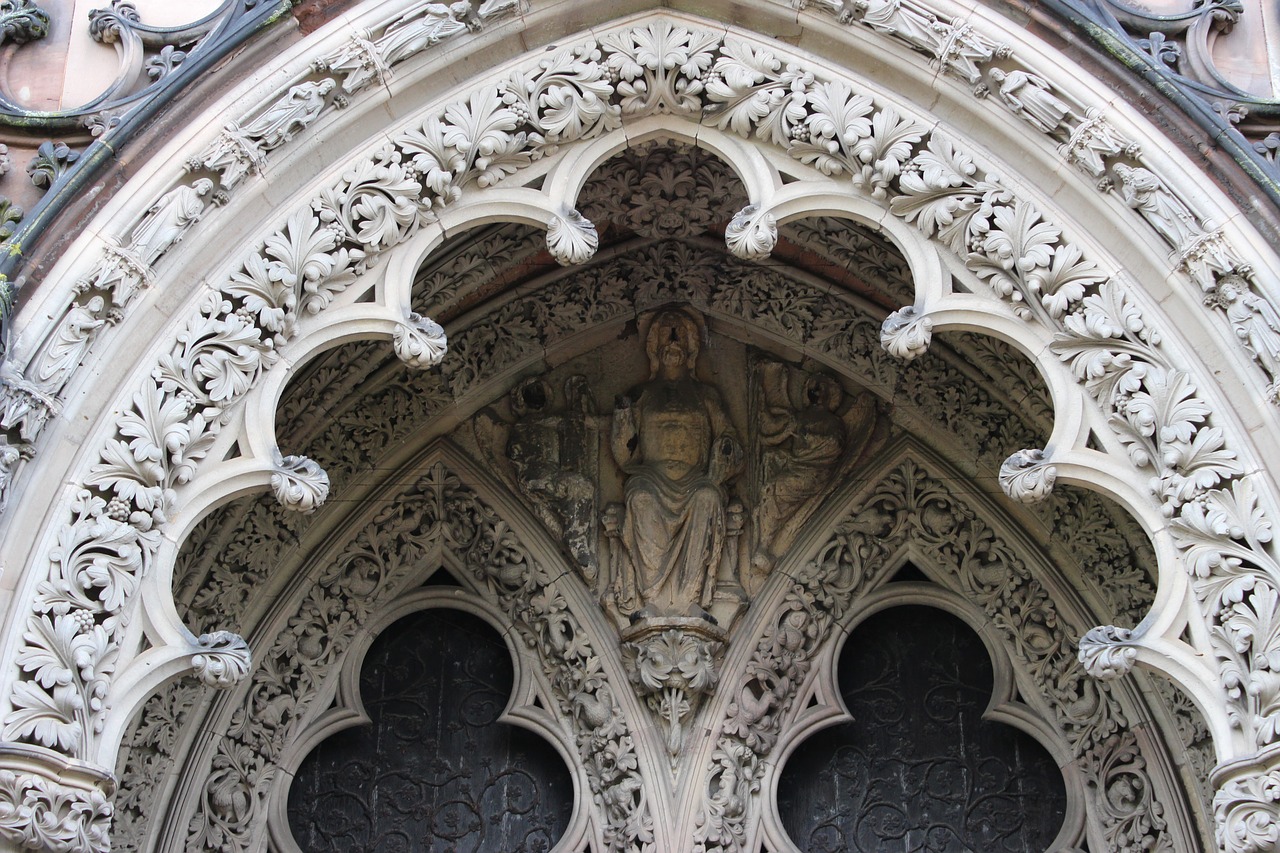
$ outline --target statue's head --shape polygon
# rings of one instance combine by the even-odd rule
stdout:
[[[691,373],[694,369],[701,345],[699,326],[695,319],[680,309],[663,309],[652,319],[646,339],[646,351],[650,364],[651,376],[657,376],[664,366],[671,368],[679,368]]]
[[[806,379],[804,389],[806,401],[810,406],[823,408],[834,413],[839,408],[843,400],[844,392],[837,380],[826,374],[817,373],[811,375]]]
[[[540,377],[528,377],[516,385],[510,393],[510,402],[513,413],[518,417],[540,413],[547,409],[552,401],[552,390],[549,384]]]

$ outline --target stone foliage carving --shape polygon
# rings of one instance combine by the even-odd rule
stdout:
[[[38,7],[33,0],[3,0],[0,4],[0,43],[24,44],[30,41],[44,38],[47,34],[51,19],[46,11]]]
[[[411,312],[407,318],[407,323],[398,324],[393,336],[393,344],[397,357],[408,366],[414,369],[422,370],[437,366],[444,358],[447,352],[447,339],[444,329],[437,323],[429,318]]]
[[[1046,451],[1038,449],[1024,449],[1013,454],[1002,463],[999,474],[999,481],[1002,489],[1010,497],[1022,503],[1033,503],[1044,500],[1052,491],[1056,480],[1057,472],[1056,467],[1046,462]]]
[[[1280,842],[1280,771],[1273,771],[1232,781],[1220,788],[1214,798],[1214,808],[1217,827],[1216,836],[1220,849],[1228,853],[1260,853],[1275,849],[1275,845]]]
[[[266,801],[282,750],[318,708],[313,707],[322,678],[345,653],[368,616],[435,565],[443,549],[455,555],[480,593],[498,605],[539,655],[563,720],[571,721],[579,755],[608,824],[603,828],[607,850],[652,851],[652,828],[632,739],[599,655],[565,595],[557,589],[558,571],[534,561],[509,525],[441,463],[434,464],[417,484],[375,516],[334,561],[321,569],[316,583],[249,679],[247,692],[238,693],[235,732],[218,744],[195,816],[191,817],[187,845],[191,850],[248,850],[265,817]]]
[[[562,266],[570,266],[583,263],[593,256],[599,244],[599,238],[595,226],[577,210],[570,210],[560,214],[554,215],[548,224],[547,237],[547,250]]]
[[[931,318],[919,315],[914,306],[908,306],[891,313],[883,322],[880,333],[881,346],[891,355],[905,361],[910,361],[926,353],[932,340],[933,322]]]
[[[641,236],[653,239],[694,236],[709,233],[715,225],[729,221],[746,203],[746,192],[736,174],[721,160],[696,147],[681,143],[663,143],[651,142],[638,145],[614,156],[597,168],[579,194],[578,205],[587,217],[602,224],[608,222]]]
[[[1104,681],[1114,679],[1126,674],[1132,669],[1136,659],[1137,650],[1129,644],[1132,637],[1132,630],[1113,626],[1101,626],[1090,629],[1081,639],[1079,645],[1079,655],[1080,661],[1090,675]]]
[[[245,640],[238,635],[228,631],[219,631],[201,635],[197,640],[197,647],[201,650],[192,657],[193,674],[207,686],[223,688],[233,687],[247,677],[251,666],[251,656],[249,647]]]
[[[726,227],[725,237],[727,246],[733,254],[744,260],[762,260],[767,259],[776,245],[778,237],[778,228],[776,218],[770,211],[760,209],[758,205],[749,205],[738,212]]]
[[[1008,544],[963,508],[956,498],[915,463],[905,463],[866,495],[809,563],[779,587],[757,629],[757,646],[740,682],[720,685],[739,699],[729,707],[710,766],[707,804],[700,820],[697,851],[740,850],[754,831],[747,822],[762,773],[799,689],[811,671],[813,655],[856,598],[881,580],[892,554],[908,539],[928,554],[931,563],[952,573],[948,583],[987,612],[1014,659],[1036,674],[1055,723],[1088,769],[1098,812],[1105,815],[1107,849],[1169,849],[1162,806],[1154,799],[1156,792],[1118,702],[1087,675],[1073,653],[1066,626],[1048,594]]]
[[[24,848],[42,850],[51,853],[106,853],[109,849],[108,833],[113,813],[112,802],[98,790],[79,790],[65,787],[39,776],[16,774],[8,770],[0,770],[0,829]]]
[[[411,235],[436,204],[447,204],[470,187],[487,187],[561,144],[615,130],[623,117],[661,110],[694,115],[728,132],[757,137],[832,175],[848,174],[855,187],[888,201],[889,209],[956,253],[1020,314],[1060,331],[1055,349],[1099,401],[1171,516],[1206,613],[1219,622],[1211,632],[1229,700],[1239,706],[1238,725],[1262,747],[1278,737],[1270,714],[1277,695],[1268,660],[1279,639],[1262,629],[1277,595],[1269,525],[1254,513],[1252,489],[1187,373],[1168,366],[1158,339],[1120,283],[1111,280],[1029,202],[1018,197],[945,136],[836,80],[826,80],[743,41],[662,21],[563,48],[531,70],[477,90],[355,165],[265,241],[202,308],[139,391],[85,482],[90,488],[76,504],[19,656],[25,677],[14,687],[6,734],[80,754],[108,685],[111,668],[41,667],[45,636],[71,635],[51,601],[88,599],[92,633],[106,636],[88,656],[109,661],[120,612],[154,546],[153,539],[178,486],[188,480],[213,439],[223,410],[244,394],[292,331],[298,312],[318,312],[354,280],[371,257]],[[494,329],[484,359],[465,349],[448,385],[474,383],[476,361],[502,361],[501,350],[527,328]],[[944,68],[965,70],[993,51],[956,33],[956,53],[946,52]],[[675,46],[655,64],[633,60],[655,37]],[[884,3],[875,13],[912,23],[910,4]],[[65,573],[64,561],[87,552],[94,571]],[[146,232],[164,244],[168,213]],[[777,105],[762,113],[751,105],[775,92]],[[567,99],[554,106],[543,94],[554,89]],[[831,346],[820,331],[813,345]]]
[[[328,499],[330,483],[328,475],[315,461],[301,456],[293,455],[282,457],[271,476],[271,487],[277,501],[287,510],[311,514]]]

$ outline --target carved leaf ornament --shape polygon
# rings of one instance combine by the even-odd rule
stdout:
[[[1252,491],[1190,374],[1172,366],[1134,300],[1035,207],[941,132],[896,108],[745,39],[662,20],[567,46],[439,111],[352,166],[249,254],[239,270],[204,300],[172,348],[141,383],[84,482],[28,621],[4,736],[83,756],[100,730],[129,599],[158,544],[157,532],[215,439],[228,409],[243,397],[295,333],[299,315],[320,313],[383,252],[407,239],[441,207],[520,170],[564,144],[617,130],[623,117],[665,112],[685,114],[733,134],[771,144],[887,204],[891,212],[955,253],[1020,315],[1056,331],[1055,351],[1096,399],[1164,508],[1193,577],[1237,727],[1260,748],[1280,740],[1275,711],[1280,707],[1280,639],[1271,628],[1280,570],[1269,552],[1270,530],[1239,497]],[[999,52],[968,29],[941,65],[965,76]]]

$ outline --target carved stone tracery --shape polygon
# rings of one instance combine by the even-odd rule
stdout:
[[[108,686],[124,609],[180,487],[190,479],[218,429],[218,419],[274,360],[274,345],[289,341],[298,310],[319,312],[364,269],[366,260],[408,236],[425,216],[405,201],[423,188],[416,178],[430,170],[430,125],[375,156],[377,179],[355,174],[343,188],[324,194],[312,212],[299,211],[218,297],[207,300],[201,316],[135,397],[135,406],[85,483],[93,488],[80,495],[59,562],[78,566],[53,575],[31,632],[49,641],[29,648],[18,662],[34,674],[36,651],[60,642],[93,661],[92,674],[68,672],[86,702],[64,701],[57,714],[40,719],[40,677],[28,678],[14,692],[21,713],[10,719],[10,734],[74,751],[102,725],[92,710]],[[1233,601],[1219,583],[1245,564],[1265,563],[1269,532],[1248,517],[1254,505],[1248,484],[1187,376],[1163,364],[1158,334],[1147,327],[1118,284],[1105,281],[1028,202],[1018,200],[942,140],[886,106],[876,111],[880,129],[891,126],[901,133],[910,155],[827,167],[847,171],[875,198],[892,197],[897,213],[915,221],[925,216],[909,197],[949,188],[994,210],[988,221],[964,223],[941,239],[952,240],[974,270],[1023,315],[1061,329],[1058,350],[1100,398],[1118,411],[1135,466],[1156,469],[1156,490],[1182,533],[1204,602],[1223,616],[1223,630],[1233,641],[1217,648],[1227,681],[1251,687],[1239,725],[1261,747],[1273,741],[1266,657],[1246,653],[1259,637],[1256,624],[1271,592],[1267,568],[1248,569],[1247,598]],[[919,49],[938,53],[940,66],[968,76],[998,51],[956,29],[943,45],[921,40]],[[483,185],[526,162],[527,150],[511,150],[508,166],[481,165],[474,151],[464,155],[465,172],[450,176],[437,169],[438,201],[455,197],[471,181]],[[504,364],[493,352],[525,331],[489,328],[496,345],[482,356],[462,348],[465,367],[449,369],[447,383],[455,391],[473,386],[485,372],[471,368]],[[594,118],[598,130],[613,126],[618,110],[686,107],[688,90],[666,101],[630,94]],[[1169,400],[1186,402],[1177,423],[1152,426],[1149,415]],[[527,92],[505,91],[500,109],[532,104]],[[934,161],[952,170],[943,185],[929,186]],[[545,125],[546,140],[561,141],[581,132]],[[1133,195],[1135,209],[1161,214],[1159,202]],[[414,153],[416,172],[400,167],[401,152]],[[356,199],[380,214],[362,221]],[[720,78],[706,86],[713,99],[726,83]],[[299,243],[312,243],[306,254],[289,255]],[[820,122],[805,120],[804,127],[821,135]],[[797,144],[801,161],[814,153]],[[73,577],[80,588],[58,586]],[[142,455],[128,436],[144,442]],[[1136,353],[1140,371],[1128,366]],[[868,122],[868,140],[877,133]]]

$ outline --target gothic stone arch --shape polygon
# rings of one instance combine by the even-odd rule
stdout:
[[[725,227],[727,251],[748,262],[770,257],[782,227],[816,216],[840,217],[882,233],[907,262],[914,292],[898,312],[842,300],[846,335],[879,311],[879,343],[895,358],[920,359],[935,333],[982,332],[1023,354],[1052,400],[1052,425],[1039,446],[1011,448],[998,482],[1014,501],[1044,500],[1058,483],[1087,487],[1119,503],[1151,537],[1159,579],[1149,615],[1131,627],[1102,626],[1080,638],[1080,662],[1094,677],[1117,678],[1138,664],[1175,680],[1202,716],[1213,741],[1216,843],[1227,850],[1263,849],[1276,832],[1274,618],[1280,574],[1271,552],[1274,365],[1267,359],[1275,256],[1226,199],[1181,177],[1194,172],[1138,114],[1109,98],[1095,79],[989,11],[901,3],[806,10],[797,48],[758,34],[795,14],[762,5],[760,24],[727,26],[669,10],[583,26],[567,8],[525,10],[493,1],[469,13],[407,2],[368,5],[306,38],[169,142],[75,243],[22,310],[6,371],[3,423],[26,442],[6,452],[6,559],[12,595],[5,637],[7,837],[55,849],[105,849],[114,763],[128,722],[154,689],[184,672],[232,689],[252,672],[247,643],[230,632],[190,633],[171,596],[175,556],[204,513],[267,486],[285,507],[309,513],[325,502],[331,482],[320,464],[277,448],[278,404],[290,377],[320,353],[354,340],[387,339],[408,369],[443,369],[456,407],[431,428],[440,434],[497,396],[516,371],[557,355],[556,328],[535,329],[531,350],[502,353],[500,315],[487,327],[460,308],[434,323],[439,304],[414,304],[415,273],[452,236],[497,221],[547,227],[546,251],[562,265],[589,262],[601,237],[576,202],[589,173],[612,154],[651,140],[688,141],[724,160],[742,183],[748,203]],[[764,316],[747,337],[836,366],[859,338],[818,338],[815,325],[772,327]],[[1021,97],[975,98],[1017,72],[1029,81]],[[733,298],[697,306],[717,322],[731,318]],[[750,840],[733,829],[698,843],[731,848]],[[321,109],[299,116],[286,108],[319,92]],[[276,120],[300,124],[289,139],[268,133]]]

